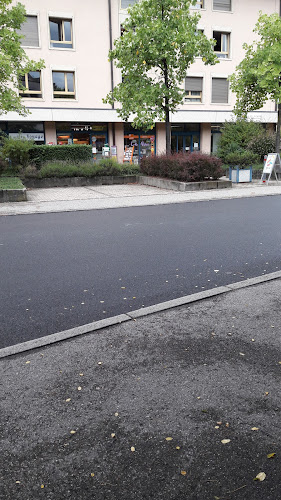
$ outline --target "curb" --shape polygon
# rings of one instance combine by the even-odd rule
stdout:
[[[141,318],[159,312],[174,308],[224,294],[255,285],[281,278],[281,271],[271,273],[231,284],[219,287],[160,303],[123,314],[101,320],[74,328],[45,336],[40,338],[0,349],[0,359],[17,354],[46,346],[82,335],[102,330],[108,327],[120,324],[124,322],[132,321],[136,321],[136,318]]]

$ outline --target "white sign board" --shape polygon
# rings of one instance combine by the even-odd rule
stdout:
[[[36,132],[38,133],[33,132],[27,133],[22,132],[20,133],[9,133],[9,137],[14,138],[23,138],[29,140],[39,141],[44,142],[45,139],[44,134],[45,133]]]
[[[274,171],[276,179],[277,183],[278,182],[277,175],[275,169],[276,166],[281,166],[280,155],[277,153],[270,153],[272,154],[268,154],[267,158],[264,164],[264,167],[262,175],[261,182],[268,184],[269,181],[273,171]]]

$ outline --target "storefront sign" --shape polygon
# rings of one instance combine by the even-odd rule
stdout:
[[[9,137],[12,138],[23,138],[29,140],[44,142],[45,138],[44,133],[39,133],[41,132],[36,133],[34,132],[26,133],[23,132],[19,133],[9,133]]]
[[[71,127],[72,131],[77,132],[90,131],[92,130],[92,126],[91,125],[83,124],[72,124]]]

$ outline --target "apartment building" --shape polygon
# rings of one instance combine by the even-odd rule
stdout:
[[[40,72],[33,72],[22,77],[26,90],[21,94],[30,113],[26,118],[13,112],[0,116],[0,128],[11,136],[16,136],[20,133],[40,144],[92,144],[97,158],[101,156],[103,144],[108,143],[117,147],[118,160],[123,161],[125,147],[134,144],[134,162],[143,156],[161,153],[165,148],[165,124],[156,122],[154,129],[148,133],[144,130],[134,130],[129,123],[123,123],[115,109],[101,100],[121,79],[120,73],[108,60],[108,52],[114,39],[120,36],[120,28],[127,15],[127,7],[139,0],[83,0],[83,5],[75,0],[46,0],[23,0],[28,15],[21,31],[24,36],[22,44],[31,59],[45,59],[45,68]],[[199,0],[194,8],[202,13],[199,26],[209,38],[217,39],[215,50],[220,62],[215,66],[205,66],[199,57],[188,70],[183,85],[185,92],[184,102],[171,117],[172,127],[172,147],[174,151],[189,151],[200,150],[204,152],[215,151],[221,125],[231,119],[235,97],[230,91],[227,79],[244,55],[242,47],[243,42],[251,43],[254,39],[253,28],[258,18],[259,11],[269,14],[279,12],[280,0]],[[264,108],[248,115],[253,119],[273,127],[278,120],[274,102],[268,102]]]

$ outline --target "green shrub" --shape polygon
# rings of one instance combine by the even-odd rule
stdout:
[[[1,150],[0,152],[2,161],[6,162],[6,171],[10,170],[16,172],[22,167],[24,167],[28,164],[29,160],[29,155],[30,151],[34,144],[33,141],[30,141],[23,138],[14,138],[4,137],[3,140]]]
[[[264,134],[264,130],[263,126],[259,123],[251,121],[241,119],[234,122],[235,121],[225,123],[222,128],[222,133],[218,145],[217,155],[222,159],[224,163],[227,163],[226,157],[231,153],[241,153],[247,149],[252,140]]]
[[[97,163],[98,169],[98,175],[113,175],[111,176],[121,175],[121,165],[113,158],[103,158]]]
[[[38,146],[34,145],[30,150],[30,162],[34,165],[39,166],[47,162],[60,161],[66,161],[73,162],[90,161],[92,158],[92,150],[91,146],[85,145],[62,145],[56,146],[42,145]]]
[[[239,152],[229,153],[225,158],[226,163],[231,166],[235,166],[237,165],[243,167],[258,163],[259,159],[259,155],[256,154],[251,151],[247,151]]]
[[[198,152],[191,153],[184,153],[166,154],[158,156],[153,156],[141,159],[140,172],[149,175],[169,178],[185,182],[200,181],[212,178],[213,179],[217,179],[223,175],[223,172],[221,168],[222,163],[219,158]]]
[[[275,152],[276,146],[276,134],[268,132],[260,135],[254,138],[250,141],[248,145],[248,149],[259,156],[260,160],[263,160],[264,155]]]

